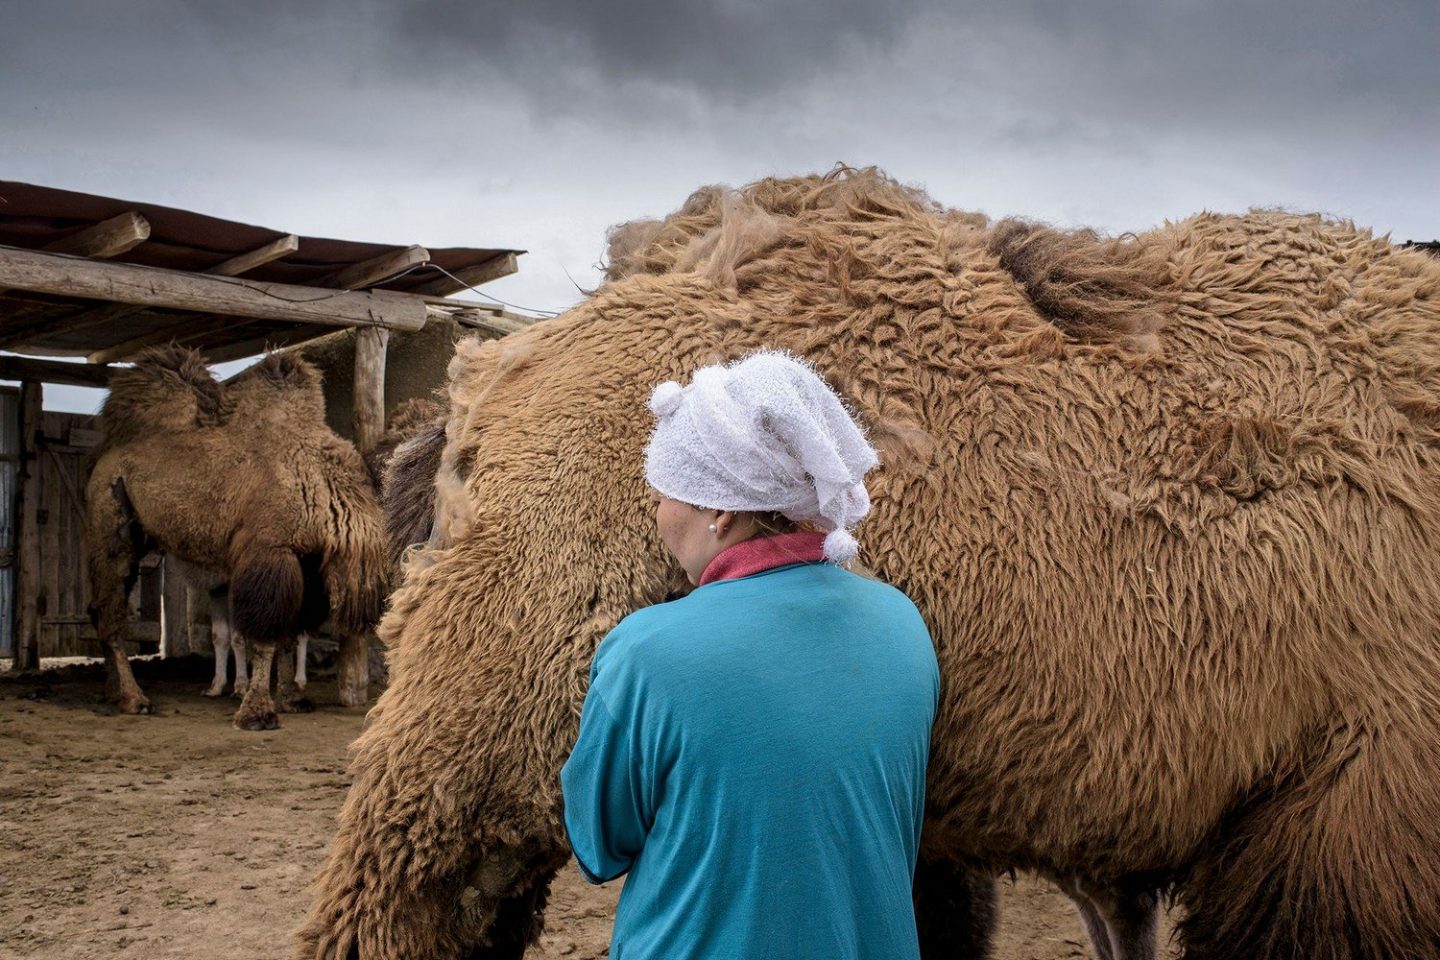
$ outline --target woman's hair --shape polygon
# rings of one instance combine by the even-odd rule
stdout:
[[[812,523],[804,521],[797,521],[777,511],[734,511],[739,516],[749,515],[758,527],[756,536],[772,536],[802,531],[815,532],[824,532],[819,527]],[[703,511],[710,509],[694,504],[686,504],[693,510]]]
[[[759,536],[772,536],[810,529],[810,525],[792,519],[778,512],[768,511],[754,511],[750,513],[759,530]]]

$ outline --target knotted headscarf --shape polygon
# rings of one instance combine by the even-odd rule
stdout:
[[[850,530],[871,508],[863,477],[879,460],[841,399],[810,365],[785,352],[764,350],[727,365],[712,365],[696,370],[688,387],[670,380],[655,386],[648,403],[658,420],[646,451],[646,477],[651,486],[667,497],[705,508],[736,511],[776,511],[794,520],[813,523],[825,530],[824,557],[841,564],[854,558],[859,547]]]

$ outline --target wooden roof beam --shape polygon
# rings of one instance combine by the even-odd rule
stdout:
[[[422,245],[413,245],[400,250],[388,252],[365,261],[358,262],[313,282],[314,286],[353,290],[375,286],[429,259],[429,251]]]
[[[431,317],[453,320],[465,326],[485,330],[499,336],[520,331],[531,325],[535,321],[507,311],[491,309],[468,309],[464,306],[436,305],[432,303],[426,307]]]
[[[108,387],[109,381],[114,372],[114,368],[100,365],[77,363],[69,363],[23,357],[0,355],[0,379],[62,384],[74,386],[103,388]]]
[[[150,233],[150,223],[138,213],[130,212],[84,228],[71,235],[42,247],[43,251],[101,259],[107,259],[128,251],[147,239]],[[0,283],[0,294],[6,293],[6,287]]]
[[[206,274],[231,277],[238,276],[295,252],[299,249],[299,236],[292,234],[287,234],[258,248],[228,259],[203,271]]]
[[[314,282],[314,286],[350,289],[374,285],[428,259],[430,253],[424,246],[414,245],[401,250],[388,252],[377,257],[351,265]],[[124,359],[145,348],[182,339],[186,330],[195,324],[194,318],[185,318],[175,325],[146,333],[90,354],[89,358],[92,363],[106,363]],[[248,349],[258,342],[260,346],[254,352],[264,348],[265,338],[260,338],[233,345],[239,349]],[[121,305],[99,309],[98,314],[109,310],[144,310]],[[206,272],[217,272],[243,258],[236,258]],[[232,350],[226,350],[226,356],[217,362],[237,358],[228,355]],[[275,343],[280,344],[282,338],[276,338]],[[246,352],[238,356],[250,356]]]
[[[518,272],[518,262],[516,253],[508,252],[454,272],[454,276],[464,282],[457,282],[449,276],[443,275],[411,290],[415,294],[438,296],[446,296]]]
[[[335,326],[376,326],[401,330],[419,330],[426,322],[425,301],[408,294],[386,291],[339,291],[307,286],[220,277],[128,264],[111,263],[11,247],[0,247],[0,286],[66,296],[208,313]]]
[[[140,214],[132,211],[95,224],[41,248],[47,252],[68,254],[99,259],[108,259],[126,252],[148,239],[151,229],[148,220]]]
[[[42,327],[34,327],[2,339],[0,343],[10,342],[50,335],[61,331],[71,333],[104,325],[144,311],[148,306],[131,304],[111,304],[50,321]],[[220,276],[237,276],[295,252],[299,246],[299,237],[289,234],[258,248],[228,259],[207,269],[202,273]],[[122,354],[110,359],[118,359]]]

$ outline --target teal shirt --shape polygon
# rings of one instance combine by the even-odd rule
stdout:
[[[622,620],[600,644],[592,664],[578,740],[562,772],[566,825],[576,857],[592,883],[629,873],[620,897],[610,955],[614,960],[808,958],[911,960],[919,957],[911,890],[922,820],[930,732],[938,702],[939,675],[929,633],[917,609],[901,591],[825,563],[799,563],[701,586],[684,598],[639,610]]]

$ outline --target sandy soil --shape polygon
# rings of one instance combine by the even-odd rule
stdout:
[[[98,670],[72,667],[40,681],[0,679],[0,957],[90,958],[119,957],[255,960],[290,956],[289,933],[305,915],[308,881],[320,865],[347,785],[346,746],[361,730],[362,712],[337,707],[333,682],[313,682],[309,693],[321,709],[310,715],[285,715],[282,730],[260,734],[237,731],[229,724],[235,701],[206,699],[198,693],[208,682],[208,664],[198,661],[141,664],[141,683],[160,711],[151,717],[118,717],[100,701],[103,687]],[[1022,880],[1002,892],[1002,924],[995,960],[1057,960],[1090,956],[1069,901],[1039,881]],[[538,955],[546,960],[586,960],[606,956],[610,923],[620,884],[588,887],[572,864],[556,882]]]

